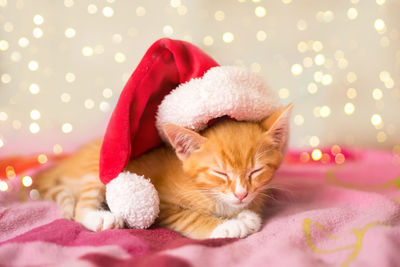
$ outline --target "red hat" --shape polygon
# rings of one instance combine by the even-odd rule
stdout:
[[[158,146],[162,143],[156,128],[156,112],[163,98],[180,84],[201,76],[209,69],[218,65],[214,60],[198,48],[187,42],[163,38],[155,42],[148,50],[126,84],[121,94],[108,125],[102,145],[100,157],[100,180],[106,184],[118,175],[125,167],[130,159],[138,156],[150,149]]]
[[[123,90],[109,122],[103,142],[100,158],[100,178],[103,183],[107,184],[121,173],[130,160],[155,147],[159,146],[165,138],[160,126],[165,122],[171,123],[197,131],[204,129],[209,121],[226,115],[237,120],[259,121],[277,110],[281,107],[280,101],[272,90],[267,87],[262,78],[241,68],[232,66],[219,66],[216,62],[197,47],[187,42],[168,39],[160,39],[151,46],[128,81]]]

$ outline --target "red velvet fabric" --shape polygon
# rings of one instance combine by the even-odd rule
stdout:
[[[102,145],[100,159],[100,180],[106,184],[118,175],[125,167],[130,159],[138,156],[152,148],[159,146],[162,142],[155,126],[157,108],[165,96],[180,84],[202,76],[209,69],[219,64],[198,48],[187,42],[163,38],[154,43],[148,50],[126,84],[121,94],[108,125]]]

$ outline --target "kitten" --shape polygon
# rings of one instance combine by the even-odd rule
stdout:
[[[196,238],[245,237],[260,230],[262,221],[260,215],[268,185],[282,160],[282,149],[286,142],[289,116],[292,104],[276,112],[259,123],[252,122],[222,121],[199,133],[171,124],[164,124],[163,129],[173,148],[166,146],[154,149],[136,158],[129,163],[125,170],[149,177],[157,190],[160,200],[160,213],[156,223],[179,232],[188,237]],[[55,200],[61,208],[64,216],[81,223],[90,230],[96,231],[123,227],[122,219],[108,211],[101,210],[101,206],[105,199],[105,187],[98,178],[98,166],[101,141],[97,141],[84,147],[52,168],[41,173],[36,179],[36,185],[43,198]]]

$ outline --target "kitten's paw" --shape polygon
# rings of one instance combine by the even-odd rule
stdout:
[[[244,210],[237,215],[237,219],[243,222],[247,227],[249,231],[249,235],[250,234],[257,232],[261,229],[262,223],[261,217],[256,213],[252,211],[248,210]]]
[[[108,211],[100,210],[97,210],[93,211],[89,211],[85,216],[82,222],[82,225],[86,227],[87,229],[98,232],[98,231],[110,229],[119,229],[123,227],[123,219],[120,217]]]
[[[70,205],[62,207],[62,211],[61,212],[63,217],[67,219],[73,219],[74,215],[74,205]]]
[[[214,229],[210,236],[210,238],[241,238],[245,237],[250,234],[249,230],[245,223],[242,221],[238,219],[230,219],[219,225]]]

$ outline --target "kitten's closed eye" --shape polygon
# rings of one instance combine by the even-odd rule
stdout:
[[[256,177],[264,171],[264,167],[259,167],[261,168],[257,168],[251,171],[250,172],[248,176],[251,179]]]
[[[228,174],[222,171],[216,170],[210,170],[210,173],[215,176],[216,176],[225,180],[229,180],[230,178]]]

